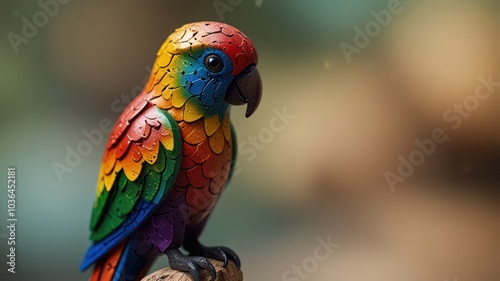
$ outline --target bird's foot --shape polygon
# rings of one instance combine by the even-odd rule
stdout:
[[[210,273],[211,281],[214,281],[216,277],[216,273],[215,269],[208,259],[208,258],[201,256],[187,256],[182,253],[179,249],[170,249],[165,252],[169,260],[170,266],[173,269],[185,272],[189,272],[192,276],[194,281],[202,281],[200,271],[202,269],[206,270]]]
[[[223,246],[207,247],[201,244],[196,239],[191,241],[185,241],[184,246],[191,256],[202,256],[218,260],[223,262],[223,267],[227,267],[228,259],[234,262],[239,271],[241,265],[240,260],[236,253],[232,250],[228,248]]]

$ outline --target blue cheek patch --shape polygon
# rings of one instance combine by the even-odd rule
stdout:
[[[216,89],[218,84],[216,80],[212,79],[205,83],[204,87],[202,90],[203,93],[201,97],[202,104],[206,106],[212,107],[216,103],[216,99],[214,95],[216,93],[215,90]]]
[[[180,78],[187,89],[194,96],[198,96],[204,106],[208,107],[207,115],[212,115],[221,112],[225,112],[228,106],[223,98],[228,87],[233,78],[231,73],[233,68],[231,60],[220,50],[212,49],[207,49],[201,54],[197,60],[191,60],[189,64],[183,66],[183,74]],[[213,73],[207,70],[204,65],[204,58],[209,54],[217,54],[223,59],[224,67],[219,73]]]
[[[202,94],[204,88],[207,83],[207,80],[203,80],[200,78],[196,79],[198,80],[189,80],[189,78],[186,82],[186,86],[190,93],[194,96],[198,96]]]

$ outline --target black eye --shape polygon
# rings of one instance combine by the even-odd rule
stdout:
[[[204,63],[206,68],[210,71],[214,73],[219,72],[223,69],[223,62],[221,58],[217,55],[213,54],[209,54],[205,59]]]

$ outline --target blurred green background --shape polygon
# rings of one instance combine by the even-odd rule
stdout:
[[[497,91],[464,118],[459,128],[453,130],[442,114],[474,93],[481,75],[500,82],[500,6],[498,1],[323,0],[307,1],[194,1],[68,1],[20,45],[12,44],[8,33],[23,34],[24,16],[33,23],[33,16],[43,11],[38,1],[7,1],[0,2],[0,73],[1,183],[7,183],[7,166],[17,167],[17,259],[16,274],[7,273],[7,228],[0,227],[0,280],[86,280],[90,272],[80,273],[78,267],[88,245],[88,225],[104,141],[94,145],[81,162],[59,178],[53,170],[54,161],[65,164],[69,148],[74,149],[86,139],[82,131],[98,129],[102,119],[116,120],[120,112],[112,105],[138,93],[154,61],[157,49],[174,29],[188,22],[207,20],[223,21],[237,27],[249,36],[259,52],[259,67],[264,83],[264,95],[259,109],[251,119],[244,119],[244,108],[233,108],[232,118],[238,133],[239,145],[247,149],[239,157],[239,172],[222,198],[202,237],[205,244],[230,246],[240,255],[246,280],[355,280],[500,281],[500,124],[500,98]],[[428,139],[436,128],[442,128],[448,138],[408,176],[391,188],[385,176],[388,171],[397,174],[400,156],[407,159],[417,147],[414,141]],[[318,245],[317,239],[327,237],[341,245],[313,270],[305,271],[305,275],[282,275],[295,265],[302,266]],[[356,26],[362,30],[372,24],[366,45],[351,54],[349,63],[340,46],[343,42],[356,47]],[[283,129],[263,138],[276,114],[284,110],[292,115]],[[374,15],[389,9],[388,4],[399,7],[383,24],[373,25]],[[6,226],[6,184],[2,184],[0,218]],[[155,263],[154,269],[167,266],[164,256]],[[224,3],[229,10],[218,12],[214,3]],[[259,147],[250,145],[254,136],[260,141]]]

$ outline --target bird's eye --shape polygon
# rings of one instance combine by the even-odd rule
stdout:
[[[210,71],[214,73],[220,72],[223,68],[223,62],[221,58],[217,55],[213,54],[209,54],[205,59],[204,63],[206,68]]]

